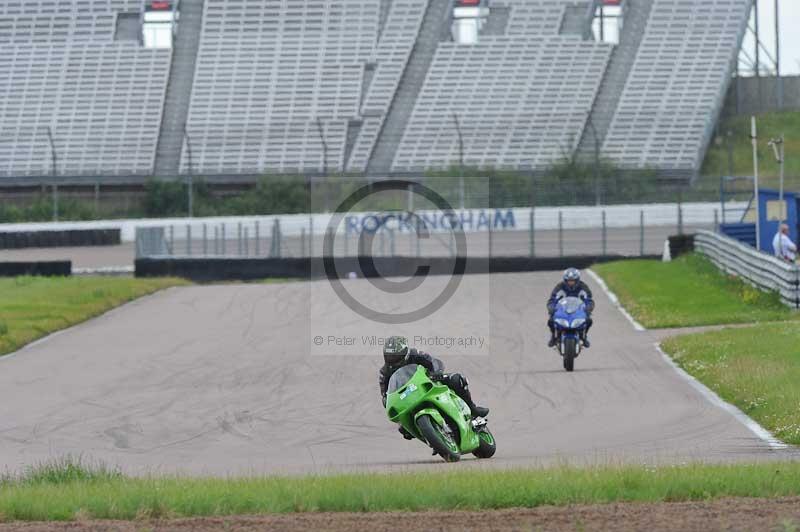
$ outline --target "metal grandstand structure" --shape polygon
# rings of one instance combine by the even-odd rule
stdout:
[[[103,0],[86,5],[78,0],[7,0],[0,5],[0,70],[8,74],[0,77],[0,185],[46,182],[141,182],[149,176],[169,178],[189,174],[245,183],[263,174],[363,174],[381,176],[462,166],[539,172],[560,159],[597,154],[628,170],[654,169],[671,177],[692,178],[700,167],[725,96],[754,0],[614,0],[624,14],[618,44],[598,42],[591,29],[595,13],[607,0],[483,0],[489,14],[474,45],[453,43],[450,28],[455,0],[184,0],[163,3],[181,12],[172,49],[148,49],[119,29],[120,21],[142,13],[154,0]]]

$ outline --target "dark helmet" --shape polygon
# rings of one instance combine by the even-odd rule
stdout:
[[[580,282],[581,277],[579,269],[574,268],[569,268],[564,272],[563,277],[563,281],[568,284],[572,281],[574,285]]]
[[[386,364],[391,365],[396,365],[401,362],[408,352],[408,343],[406,338],[401,336],[392,336],[387,338],[383,347],[383,354]]]

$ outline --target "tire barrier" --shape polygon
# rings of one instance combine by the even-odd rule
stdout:
[[[306,278],[317,279],[335,276],[348,279],[354,271],[356,277],[409,277],[423,271],[427,275],[450,275],[455,271],[462,271],[466,274],[506,273],[541,271],[559,271],[571,267],[584,269],[598,263],[627,259],[660,259],[660,256],[630,257],[613,255],[540,258],[518,257],[479,257],[469,258],[435,257],[431,258],[403,257],[334,257],[335,272],[327,273],[323,258],[270,258],[250,259],[228,258],[144,258],[135,260],[135,277],[179,277],[198,282],[231,281],[248,281],[272,278]]]
[[[65,247],[111,246],[121,244],[120,229],[87,229],[82,230],[33,231],[23,232],[0,232],[0,249],[44,248]]]
[[[694,246],[695,234],[685,234],[683,235],[676,235],[668,237],[670,252],[670,254],[673,259],[685,254],[690,253],[694,251]]]
[[[41,261],[39,262],[0,262],[0,277],[12,277],[28,275],[33,276],[70,276],[72,267],[71,261]]]

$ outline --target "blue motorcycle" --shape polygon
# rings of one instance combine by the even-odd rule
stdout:
[[[574,370],[574,360],[581,352],[587,319],[586,305],[584,301],[577,297],[568,297],[560,300],[557,304],[553,317],[557,341],[557,348],[563,359],[564,369],[569,372]]]

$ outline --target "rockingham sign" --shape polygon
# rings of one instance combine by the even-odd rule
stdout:
[[[381,230],[396,231],[400,233],[409,232],[417,232],[422,228],[431,232],[458,230],[469,232],[513,230],[518,229],[514,209],[470,209],[448,212],[439,211],[403,212],[366,213],[346,215],[344,219],[344,230],[347,235],[366,233],[375,233]]]

